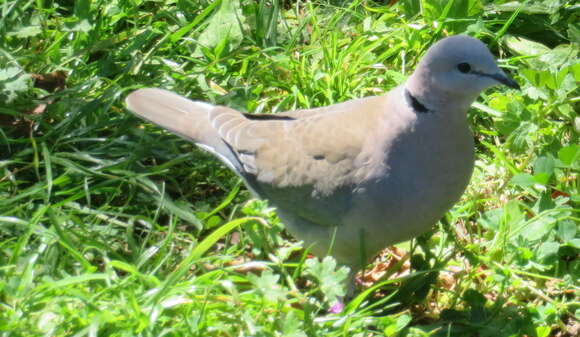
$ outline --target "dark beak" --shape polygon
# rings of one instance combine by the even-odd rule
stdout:
[[[520,90],[520,87],[518,83],[506,75],[502,72],[494,74],[488,76],[509,87],[515,89]]]

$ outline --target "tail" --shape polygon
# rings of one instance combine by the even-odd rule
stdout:
[[[215,155],[233,170],[239,173],[240,165],[234,154],[210,123],[209,114],[216,106],[206,103],[193,101],[166,90],[151,88],[135,90],[126,99],[127,108],[140,117],[160,126],[169,131],[193,142],[200,147]]]

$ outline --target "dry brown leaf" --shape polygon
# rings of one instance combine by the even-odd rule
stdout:
[[[377,282],[386,277],[389,279],[396,279],[408,275],[410,272],[410,265],[408,253],[394,246],[382,250],[374,260],[375,261],[370,269],[363,271],[357,278],[357,283],[361,284],[364,288],[370,287]]]
[[[51,92],[59,91],[65,88],[67,75],[64,71],[55,71],[50,73],[44,74],[30,74],[34,82],[34,86],[45,90]]]

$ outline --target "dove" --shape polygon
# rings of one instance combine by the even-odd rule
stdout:
[[[246,114],[227,107],[191,100],[169,91],[155,88],[143,88],[130,93],[126,99],[127,108],[140,117],[190,141],[213,154],[240,177],[254,195],[268,201],[292,235],[301,240],[318,256],[332,255],[338,262],[356,270],[364,267],[371,257],[387,246],[410,239],[430,229],[459,199],[468,185],[474,165],[474,143],[465,112],[485,88],[500,84],[519,90],[518,84],[501,70],[486,45],[477,39],[461,35],[443,38],[430,47],[406,82],[379,96],[360,98],[324,107],[273,114]]]

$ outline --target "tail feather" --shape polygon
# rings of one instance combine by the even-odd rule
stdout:
[[[126,98],[126,102],[128,109],[143,118],[195,143],[202,148],[214,154],[231,168],[238,172],[240,168],[239,162],[232,151],[222,139],[210,122],[209,115],[216,106],[206,103],[193,101],[169,91],[153,88],[146,88],[134,91]]]

